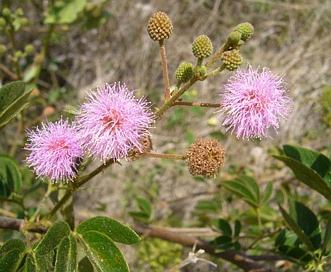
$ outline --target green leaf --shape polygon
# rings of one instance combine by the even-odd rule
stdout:
[[[0,88],[0,114],[7,108],[17,99],[24,93],[25,85],[25,83],[21,81],[16,81],[7,84]]]
[[[232,238],[231,236],[223,235],[221,236],[219,236],[214,239],[213,240],[209,242],[209,244],[214,245],[219,245],[228,244],[232,242]]]
[[[48,24],[69,24],[74,22],[78,17],[79,12],[81,12],[84,8],[86,4],[86,0],[72,0],[70,1],[62,1],[58,4],[53,6],[51,10],[48,13],[45,19],[45,23]]]
[[[150,221],[150,218],[146,213],[142,212],[137,212],[131,211],[133,212],[128,212],[129,215],[134,219],[139,221],[146,222],[146,223]]]
[[[0,179],[0,199],[2,199],[2,197],[6,199],[7,198],[11,195],[11,191],[9,185],[4,181]]]
[[[235,220],[234,232],[234,236],[237,237],[238,237],[241,231],[241,224],[239,220]]]
[[[215,219],[213,219],[213,223],[216,227],[217,228],[222,231],[224,235],[232,236],[232,230],[230,225],[226,220],[219,218]]]
[[[82,236],[85,232],[92,231],[97,231],[105,235],[114,241],[124,244],[134,244],[140,241],[140,237],[130,228],[121,223],[120,222],[110,218],[101,216],[98,216],[87,220],[82,223],[77,227],[76,232]]]
[[[261,200],[260,205],[263,205],[269,201],[272,195],[273,191],[273,183],[271,182],[269,182],[266,187]]]
[[[292,218],[296,221],[298,225],[309,238],[315,249],[319,248],[321,244],[321,235],[319,225],[317,218],[313,212],[308,208],[306,206],[299,202],[291,202],[290,207],[290,214]]]
[[[27,100],[28,102],[28,98],[32,91],[32,90],[33,89],[29,90],[24,93],[14,101],[7,107],[0,112],[0,129],[4,127],[7,124],[22,110],[28,105]]]
[[[325,232],[324,239],[322,247],[322,254],[325,256],[329,255],[331,251],[331,216],[329,213],[328,220],[326,226]]]
[[[283,245],[278,247],[278,251],[290,259],[293,259],[298,260],[302,262],[307,263],[313,260],[313,258],[311,254],[303,249],[299,248],[300,247],[294,246]]]
[[[331,181],[331,177],[330,173],[331,167],[331,162],[327,157],[320,153],[312,150],[300,147],[288,145],[284,145],[284,151],[287,156],[292,158],[304,164],[310,168],[316,171],[318,175],[319,175],[326,180],[329,185],[330,185]]]
[[[0,260],[0,272],[16,271],[21,261],[22,256],[23,254],[21,253],[23,252],[18,249],[13,249],[6,253]]]
[[[58,246],[55,264],[55,272],[65,272],[76,271],[77,269],[77,243],[75,238],[71,235],[68,235],[70,236],[64,238],[60,243],[59,248]]]
[[[24,242],[18,239],[10,239],[4,243],[0,249],[0,259],[7,253],[12,250],[16,249],[20,251],[20,252],[24,252],[25,251],[25,247]]]
[[[148,199],[141,197],[137,197],[137,199],[136,200],[139,207],[141,211],[145,213],[150,217],[152,214],[152,209],[150,201]]]
[[[20,192],[22,181],[22,177],[19,169],[19,165],[17,163],[12,157],[2,154],[0,156],[0,180],[2,180],[6,182],[11,190],[11,191],[16,192]]]
[[[313,169],[312,169],[306,165],[292,158],[284,156],[273,156],[277,159],[284,162],[294,173],[297,179],[299,180],[308,186],[312,189],[318,192],[331,201],[331,189],[328,183]]]
[[[259,205],[259,189],[257,184],[255,180],[247,176],[243,176],[232,180],[222,181],[222,187],[223,185],[226,189],[235,194],[250,205],[254,207],[258,207]]]
[[[96,271],[100,272],[107,271],[115,271],[120,272],[129,271],[128,266],[122,254],[118,248],[108,236],[100,232],[96,231],[86,231],[78,236],[85,251],[90,261],[93,265]]]
[[[279,205],[280,210],[285,220],[289,226],[296,234],[299,238],[307,247],[310,251],[314,251],[315,249],[312,243],[309,238],[303,231],[297,223],[282,207],[282,206]]]
[[[38,262],[36,260],[34,255],[30,253],[28,253],[25,260],[24,267],[23,271],[26,272],[33,272],[42,271],[42,267],[40,267]]]
[[[43,238],[39,243],[35,249],[35,252],[40,255],[44,255],[47,254],[58,246],[63,238],[67,237],[70,233],[70,228],[68,224],[63,221],[58,221],[50,228],[49,229]]]

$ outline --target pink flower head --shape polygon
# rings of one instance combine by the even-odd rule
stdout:
[[[56,182],[60,180],[65,181],[72,180],[76,175],[78,164],[83,155],[83,151],[80,139],[77,134],[77,130],[65,120],[65,121],[61,119],[54,123],[49,122],[43,123],[41,129],[37,128],[33,131],[27,130],[28,137],[25,149],[30,151],[30,152],[26,160],[29,166],[33,168],[38,177],[49,178],[52,182]]]
[[[139,139],[143,138],[149,134],[148,129],[150,124],[154,122],[154,116],[151,110],[151,104],[144,99],[146,98],[136,99],[134,96],[134,91],[130,91],[125,84],[116,83],[112,85],[106,83],[95,91],[91,91],[88,95],[85,102],[80,108],[76,116],[78,126],[85,147],[91,155],[99,157],[105,163],[109,158],[118,159],[127,156],[128,152],[135,146],[140,150],[142,145]]]
[[[224,115],[222,124],[225,126],[227,131],[231,130],[231,133],[235,132],[238,138],[260,138],[267,137],[269,128],[272,127],[277,131],[280,119],[287,119],[292,101],[289,97],[284,95],[287,91],[283,85],[282,77],[274,74],[267,68],[263,68],[261,73],[258,67],[255,71],[249,64],[246,71],[239,69],[233,74],[224,86],[224,92],[220,93],[221,99],[221,109],[219,112]]]

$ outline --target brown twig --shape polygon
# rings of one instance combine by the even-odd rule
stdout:
[[[241,268],[245,271],[249,271],[270,272],[271,270],[263,264],[259,263],[258,261],[268,260],[269,261],[273,261],[282,260],[281,256],[273,255],[250,256],[242,252],[234,250],[230,250],[219,252],[216,251],[217,247],[210,245],[206,242],[198,239],[195,237],[184,234],[177,231],[173,231],[164,228],[149,226],[136,225],[133,229],[138,233],[146,236],[159,238],[180,244],[186,246],[191,247],[196,244],[196,248],[205,250],[208,253],[213,255],[224,259],[236,265]]]
[[[40,233],[42,234],[47,232],[48,228],[45,227],[41,225],[31,224],[21,219],[16,219],[5,217],[0,216],[0,228],[2,229],[6,229],[19,231],[21,232],[26,231]]]

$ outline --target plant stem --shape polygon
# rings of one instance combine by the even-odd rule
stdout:
[[[221,47],[211,58],[205,65],[207,69],[211,67],[213,64],[219,60],[224,52],[229,49],[230,46],[226,41]]]
[[[160,40],[159,43],[161,56],[162,64],[162,68],[164,81],[165,87],[165,100],[167,100],[170,98],[170,94],[169,79],[167,66],[166,53],[166,52],[164,44],[164,40]]]
[[[221,104],[206,103],[202,102],[187,102],[181,101],[177,101],[172,105],[175,106],[179,105],[184,106],[190,106],[201,107],[205,107],[216,108],[221,107]]]
[[[156,118],[157,119],[163,115],[165,111],[169,109],[184,92],[195,83],[198,79],[197,77],[193,76],[188,82],[177,91],[167,100],[165,102],[157,111],[155,114]]]
[[[115,160],[111,159],[104,164],[103,164],[91,172],[73,181],[72,188],[65,193],[65,194],[60,200],[53,208],[43,219],[44,220],[48,220],[53,217],[56,213],[66,202],[73,194],[76,191],[83,185],[87,182],[105,169],[112,164],[115,163]]]
[[[139,157],[151,157],[167,159],[178,160],[185,160],[187,156],[185,155],[168,154],[164,154],[150,153],[143,153],[139,154]]]

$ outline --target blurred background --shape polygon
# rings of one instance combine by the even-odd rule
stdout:
[[[171,38],[165,42],[167,55],[170,83],[175,84],[174,72],[181,62],[196,62],[191,50],[191,45],[195,37],[202,34],[209,36],[216,51],[223,43],[233,28],[240,23],[251,22],[256,30],[253,36],[240,50],[245,59],[243,67],[248,63],[255,67],[268,67],[274,72],[283,76],[294,104],[291,116],[286,122],[281,123],[278,133],[272,133],[272,139],[247,141],[239,140],[233,135],[224,133],[215,114],[215,109],[172,107],[151,129],[153,150],[158,153],[183,154],[195,138],[216,138],[224,145],[227,153],[224,169],[216,179],[195,178],[190,175],[184,162],[145,158],[132,162],[121,161],[121,166],[115,165],[89,182],[87,189],[75,195],[77,220],[82,221],[94,215],[99,214],[130,222],[126,212],[135,208],[135,197],[142,196],[153,203],[156,224],[172,227],[197,227],[206,225],[199,206],[205,200],[216,199],[217,212],[223,216],[231,216],[232,210],[242,211],[246,208],[240,205],[232,206],[224,195],[216,197],[215,193],[221,181],[239,173],[248,173],[254,176],[262,186],[270,181],[279,186],[293,181],[290,171],[271,158],[283,144],[296,144],[330,155],[331,101],[331,1],[327,0],[214,0],[120,1],[110,0],[90,1],[70,0],[64,9],[66,1],[26,0],[1,0],[0,5],[2,17],[5,6],[15,13],[16,27],[8,30],[4,22],[0,27],[0,84],[5,84],[21,77],[35,89],[30,106],[26,110],[29,127],[37,126],[40,121],[57,119],[69,105],[74,106],[82,102],[87,91],[105,82],[125,82],[129,88],[139,90],[138,95],[147,97],[156,107],[161,105],[164,95],[161,61],[158,43],[151,40],[146,29],[149,17],[156,11],[165,11],[173,22],[174,29]],[[126,253],[133,271],[163,271],[182,260],[183,247],[155,239],[147,244],[128,249]],[[217,103],[219,91],[231,75],[229,70],[211,79],[196,84],[185,94],[184,99],[189,101]],[[23,160],[24,130],[18,136],[15,126],[7,126],[0,134],[0,153],[12,153],[19,161]],[[234,271],[220,261],[218,271]],[[59,9],[49,13],[50,1]],[[89,167],[93,169],[100,162],[93,162]],[[212,271],[206,268],[197,271]]]

